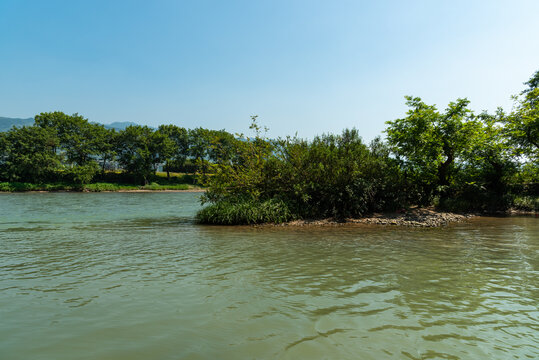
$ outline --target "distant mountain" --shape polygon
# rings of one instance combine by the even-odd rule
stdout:
[[[111,129],[122,130],[129,126],[138,125],[137,123],[131,122],[114,122],[112,123],[103,125],[106,127],[104,128]]]
[[[4,132],[9,130],[14,126],[19,127],[26,126],[30,126],[34,124],[34,119],[32,118],[20,119],[22,118],[14,118],[0,117],[0,132]]]
[[[26,119],[16,118],[0,117],[0,132],[5,132],[10,130],[14,126],[19,127],[26,126],[30,126],[34,124],[34,118],[28,118]],[[137,123],[131,122],[115,122],[108,124],[104,124],[105,128],[110,129],[122,130],[129,126],[134,125],[138,125]]]

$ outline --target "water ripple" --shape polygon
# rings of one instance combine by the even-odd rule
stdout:
[[[202,227],[193,224],[193,216],[199,205],[197,197],[191,194],[169,194],[20,194],[3,196],[0,206],[10,210],[0,224],[0,358],[87,359],[197,358],[281,358],[472,359],[539,358],[539,308],[539,222],[533,218],[487,218],[438,229],[404,229],[365,227],[301,228]]]

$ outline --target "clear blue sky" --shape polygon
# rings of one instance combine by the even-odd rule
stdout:
[[[497,106],[511,108],[510,96],[521,91],[524,83],[539,67],[539,1],[454,1],[275,1],[204,1],[131,1],[53,1],[0,0],[0,117],[31,117],[40,112],[59,110],[68,113],[78,113],[96,122],[131,121],[152,126],[171,123],[191,128],[199,126],[246,133],[250,115],[258,114],[262,123],[269,127],[271,136],[297,135],[307,137],[326,132],[339,132],[346,127],[356,127],[367,141],[382,133],[386,121],[401,117],[405,114],[404,95],[415,95],[442,108],[458,97],[469,97],[473,109],[494,111]]]

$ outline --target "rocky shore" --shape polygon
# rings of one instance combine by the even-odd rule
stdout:
[[[277,225],[278,226],[324,226],[333,225],[356,224],[391,225],[399,226],[418,227],[435,227],[444,226],[450,223],[461,222],[474,216],[475,215],[466,215],[437,211],[431,208],[416,208],[393,213],[373,214],[362,218],[354,219],[347,219],[344,221],[337,221],[333,219],[313,220],[299,220]]]

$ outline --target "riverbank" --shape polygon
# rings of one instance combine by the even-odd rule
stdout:
[[[279,224],[263,224],[254,226],[289,226],[293,227],[314,226],[334,226],[356,224],[379,225],[386,225],[412,227],[440,227],[448,225],[452,223],[464,222],[472,218],[498,216],[502,217],[519,216],[537,216],[536,211],[528,211],[516,209],[510,209],[505,212],[500,212],[495,214],[485,213],[475,213],[463,214],[439,211],[431,207],[427,208],[413,208],[405,211],[389,213],[379,213],[373,214],[360,218],[351,218],[340,221],[331,218],[319,220],[296,220]]]
[[[11,182],[2,182],[0,185],[0,192],[10,193],[15,192],[149,192],[156,191],[161,192],[166,191],[170,192],[177,191],[200,192],[206,191],[201,187],[196,185],[186,184],[161,184],[154,182],[147,185],[141,185],[101,182],[81,185],[69,183],[48,183],[40,184]]]
[[[280,224],[267,224],[273,226],[333,226],[351,224],[393,225],[396,226],[419,227],[438,227],[447,225],[451,223],[462,222],[473,217],[478,216],[473,214],[459,214],[455,213],[438,211],[433,208],[413,208],[399,212],[385,213],[379,213],[373,214],[360,218],[348,218],[343,221],[339,221],[330,218],[319,220],[296,220]]]

